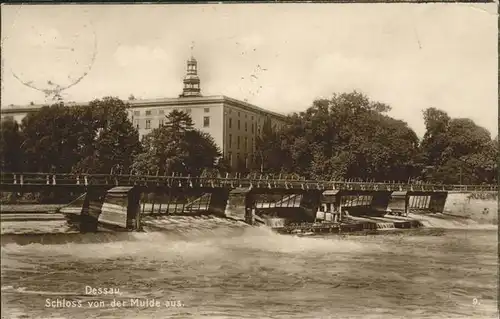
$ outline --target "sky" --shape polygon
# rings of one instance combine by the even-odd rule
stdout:
[[[270,110],[286,114],[307,109],[316,98],[328,98],[333,94],[356,90],[365,93],[370,99],[388,104],[393,108],[389,115],[405,121],[421,136],[426,132],[422,112],[427,107],[442,109],[455,118],[468,117],[489,130],[494,138],[498,131],[498,25],[496,4],[429,3],[425,4],[268,4],[141,5],[3,5],[1,14],[2,42],[2,107],[47,102],[43,90],[53,88],[55,84],[65,88],[63,98],[67,101],[83,102],[106,96],[115,96],[125,99],[132,94],[138,99],[176,97],[182,92],[182,80],[186,71],[186,61],[192,53],[197,60],[203,95],[224,95],[242,100]]]

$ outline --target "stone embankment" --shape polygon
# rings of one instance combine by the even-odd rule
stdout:
[[[454,216],[468,218],[483,224],[491,224],[498,225],[498,193],[453,193],[449,192],[444,210],[444,214],[448,214]]]

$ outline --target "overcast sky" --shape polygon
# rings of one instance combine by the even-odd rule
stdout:
[[[497,70],[497,4],[260,4],[180,5],[6,6],[2,7],[2,43],[3,71],[2,106],[45,102],[45,94],[23,85],[12,75],[39,89],[51,88],[49,81],[66,87],[88,71],[88,75],[77,84],[64,91],[64,99],[71,101],[85,101],[110,95],[125,98],[132,94],[139,98],[176,97],[182,90],[182,81],[191,44],[194,40],[194,55],[198,61],[203,95],[226,95],[283,113],[304,110],[318,97],[327,97],[335,92],[362,91],[372,99],[390,104],[393,109],[390,114],[407,122],[421,137],[425,131],[421,110],[432,106],[446,111],[451,117],[468,117],[497,135],[498,115]]]

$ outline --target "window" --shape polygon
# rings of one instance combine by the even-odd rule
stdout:
[[[185,111],[186,113],[190,114],[192,111],[192,109],[190,108],[186,108]]]
[[[162,115],[164,115],[165,111],[163,110],[159,110],[159,114]]]
[[[159,127],[163,126],[164,124],[164,119],[160,119],[159,122]]]
[[[240,120],[238,120],[237,125],[238,130],[240,130],[241,129]]]
[[[251,118],[252,122],[254,120],[254,116],[252,114]]]
[[[230,117],[229,120],[228,124],[229,128],[232,128],[232,120]]]
[[[247,150],[248,143],[248,139],[249,138],[245,137],[244,144],[244,149]]]
[[[134,111],[134,116],[140,116],[140,111]]]
[[[204,117],[203,126],[205,127],[209,127],[210,125],[210,117],[206,116]]]
[[[254,143],[253,139],[254,140],[255,139],[251,138],[250,147],[251,151],[255,150],[253,149]]]
[[[233,147],[232,146],[232,134],[229,134],[229,148]]]
[[[204,112],[207,113],[211,112],[210,111],[210,108],[204,108]]]
[[[241,112],[238,112],[238,116],[239,118],[241,114],[239,113]]]
[[[245,114],[245,118],[247,118],[247,114]]]
[[[254,133],[254,123],[252,123],[251,128],[251,133]]]
[[[240,149],[240,136],[237,136],[237,149]]]
[[[149,120],[146,120],[146,127],[144,128],[148,129],[151,129],[151,120],[147,119]]]
[[[135,120],[134,122],[136,129],[139,129],[139,120]]]
[[[232,164],[232,153],[230,152],[228,152],[228,159],[231,166]]]
[[[246,133],[248,129],[247,125],[247,122],[244,123],[245,131]]]
[[[145,114],[147,115],[145,116],[150,116],[151,114],[151,110],[147,110]]]

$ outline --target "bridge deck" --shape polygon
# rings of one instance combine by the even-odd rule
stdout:
[[[87,174],[61,174],[39,173],[2,173],[0,177],[0,188],[5,189],[16,189],[66,187],[81,188],[85,189],[95,187],[135,186],[147,188],[155,188],[153,187],[182,189],[189,188],[205,189],[224,188],[249,188],[270,190],[274,189],[287,190],[324,190],[365,191],[388,191],[427,192],[451,191],[456,192],[498,192],[498,185],[456,185],[426,184],[422,183],[414,184],[391,182],[364,182],[305,180],[277,178],[265,178],[254,176],[253,178],[221,177],[158,176],[145,175],[141,176],[133,175]]]

